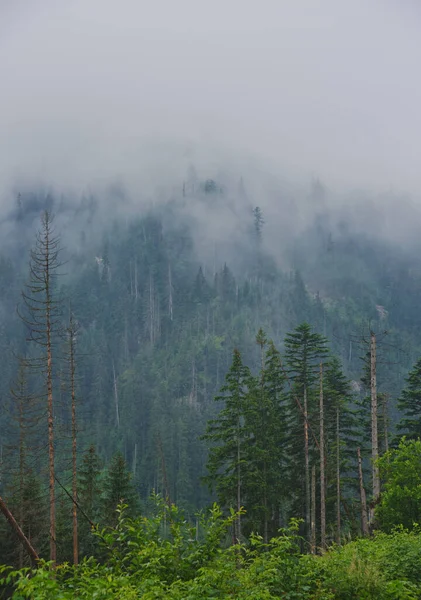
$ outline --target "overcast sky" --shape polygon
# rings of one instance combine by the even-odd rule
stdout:
[[[23,174],[65,184],[73,181],[84,184],[101,177],[106,178],[138,169],[152,140],[156,140],[154,161],[171,162],[174,148],[185,153],[187,148],[226,148],[234,154],[251,153],[292,173],[315,174],[327,182],[390,187],[421,193],[421,75],[421,3],[417,0],[67,0],[0,0],[0,186]]]

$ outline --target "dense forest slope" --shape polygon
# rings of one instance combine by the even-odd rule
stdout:
[[[251,200],[243,181],[232,186],[212,180],[193,180],[163,198],[132,203],[118,186],[110,190],[106,198],[86,197],[79,201],[41,192],[19,194],[15,207],[3,216],[0,267],[0,341],[1,363],[0,395],[3,408],[0,414],[2,457],[1,495],[11,496],[16,475],[16,428],[11,417],[14,409],[10,388],[16,386],[19,356],[28,355],[27,331],[16,310],[28,273],[28,257],[41,212],[47,208],[55,214],[55,227],[63,245],[61,275],[58,282],[64,320],[70,306],[77,319],[77,386],[80,454],[92,444],[105,465],[120,450],[144,502],[153,490],[168,490],[172,501],[191,512],[207,504],[212,497],[200,480],[206,474],[207,446],[200,438],[218,409],[213,401],[231,364],[233,348],[238,348],[253,372],[258,369],[260,357],[255,335],[261,327],[282,353],[284,336],[304,321],[326,337],[352,383],[356,401],[367,393],[361,381],[370,328],[379,333],[378,390],[387,394],[392,422],[397,420],[396,402],[406,375],[421,352],[421,312],[418,307],[421,288],[421,263],[416,251],[401,251],[397,242],[372,231],[324,204],[322,184],[315,182],[309,195],[314,209],[293,235],[294,205],[290,201],[260,209],[258,200]],[[56,390],[57,450],[62,480],[68,482],[70,447],[69,431],[70,413],[65,370],[56,363]],[[45,464],[41,436],[36,432],[28,443],[33,467],[42,474]],[[62,342],[57,338],[57,352],[62,352]]]

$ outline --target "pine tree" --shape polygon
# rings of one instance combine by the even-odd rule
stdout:
[[[409,439],[414,439],[421,438],[421,359],[418,359],[413,368],[409,373],[406,379],[406,385],[400,396],[398,403],[398,408],[402,411],[403,415],[398,424],[397,429],[404,434]]]
[[[216,445],[210,448],[207,466],[209,474],[205,479],[211,487],[215,487],[219,501],[222,506],[235,508],[238,512],[245,505],[245,490],[249,434],[246,427],[247,405],[247,393],[251,378],[250,370],[243,364],[240,352],[236,349],[233,354],[233,359],[231,367],[226,376],[226,383],[221,389],[221,394],[214,399],[219,402],[224,402],[225,406],[215,419],[208,422],[206,433],[202,438]],[[235,538],[240,541],[242,535],[241,524],[241,517],[239,516],[236,523]]]
[[[96,523],[100,520],[102,487],[101,484],[101,476],[102,472],[101,463],[94,446],[90,445],[88,449],[84,452],[83,458],[78,470],[78,503],[83,511],[92,522]],[[92,555],[96,547],[96,538],[90,535],[90,525],[83,516],[78,521],[78,526],[80,550],[81,554],[87,556]]]
[[[291,381],[291,388],[289,396],[289,426],[291,438],[291,445],[290,452],[294,460],[292,464],[291,487],[295,491],[298,504],[302,506],[302,494],[299,481],[300,473],[304,473],[304,511],[306,536],[309,540],[310,533],[311,510],[310,491],[310,474],[311,464],[315,459],[315,450],[318,444],[316,432],[319,415],[319,396],[318,375],[320,362],[326,358],[328,351],[326,346],[327,340],[321,335],[312,331],[309,324],[303,323],[285,337],[285,350],[287,371]]]
[[[331,524],[331,529],[335,530],[337,541],[340,541],[342,527],[341,522],[342,518],[341,509],[342,502],[353,497],[355,491],[355,478],[350,474],[355,473],[356,467],[355,447],[359,437],[357,417],[352,407],[353,397],[349,380],[344,375],[341,364],[338,358],[333,355],[325,365],[324,374],[324,391],[326,475],[327,479],[326,486],[327,493],[326,500],[327,522]]]
[[[122,502],[128,505],[129,514],[134,515],[139,506],[139,499],[132,482],[132,475],[129,471],[123,456],[120,452],[114,455],[104,478],[103,485],[101,520],[103,523],[114,525],[117,518],[116,511],[118,504]]]
[[[265,334],[261,328],[256,336],[256,342],[260,348],[261,360],[261,367],[259,375],[251,380],[250,388],[248,396],[247,427],[251,437],[251,441],[248,450],[249,489],[248,496],[248,516],[253,522],[253,530],[261,534],[265,542],[277,533],[279,526],[281,506],[285,493],[285,467],[286,461],[285,450],[286,426],[284,399],[284,393],[285,378],[281,368],[280,355],[272,341],[268,342]]]

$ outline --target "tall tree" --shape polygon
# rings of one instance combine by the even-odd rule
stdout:
[[[320,407],[319,411],[320,425],[320,435],[319,439],[320,453],[320,517],[321,547],[323,552],[326,548],[326,492],[325,469],[325,434],[324,411],[324,401],[323,378],[323,364],[321,361],[320,366]]]
[[[248,409],[246,415],[247,420],[246,424],[251,440],[248,450],[248,463],[250,474],[248,513],[253,519],[253,529],[261,534],[265,542],[276,533],[279,527],[280,509],[282,501],[285,495],[285,421],[285,397],[284,392],[285,378],[281,368],[280,355],[272,341],[268,342],[265,334],[261,328],[256,337],[256,341],[260,349],[260,356],[261,366],[259,375],[252,380],[248,396]]]
[[[310,510],[311,505],[310,464],[311,460],[310,451],[314,448],[317,441],[316,430],[318,414],[317,390],[316,386],[319,363],[327,356],[328,350],[326,346],[327,340],[321,335],[313,331],[308,323],[303,323],[292,332],[286,335],[285,342],[285,351],[288,374],[292,382],[290,398],[290,425],[292,436],[292,452],[295,457],[295,473],[293,477],[297,479],[297,469],[304,471],[305,492],[304,511],[306,532],[308,540],[310,535],[310,523],[311,519]],[[300,428],[303,433],[303,439],[300,434]]]
[[[373,506],[377,505],[380,495],[380,477],[378,461],[379,456],[378,433],[378,414],[377,391],[377,360],[376,351],[377,342],[375,333],[371,330],[370,335],[370,379],[371,401],[371,421],[372,443],[373,497]],[[375,520],[373,510],[371,516],[371,521]]]
[[[221,394],[214,399],[219,402],[224,402],[224,407],[215,419],[209,421],[203,439],[211,442],[207,467],[209,474],[205,479],[211,487],[215,487],[220,503],[226,507],[233,507],[239,512],[244,504],[244,499],[242,491],[244,483],[247,449],[249,438],[246,427],[247,393],[251,378],[250,370],[243,364],[240,352],[236,349],[233,354],[232,364],[226,376],[226,383],[221,389]],[[235,537],[239,542],[242,536],[241,525],[241,519],[240,514],[236,522]]]
[[[46,210],[41,217],[41,227],[36,236],[35,244],[30,254],[29,270],[30,270],[29,280],[22,294],[25,311],[22,316],[29,332],[29,340],[35,343],[39,350],[39,354],[32,364],[40,371],[44,378],[42,395],[46,398],[47,410],[48,439],[49,487],[50,533],[50,560],[56,562],[56,509],[55,486],[55,446],[54,423],[53,379],[54,357],[54,337],[61,328],[60,317],[60,304],[57,294],[57,281],[58,271],[61,265],[60,258],[60,238],[54,233],[53,216]]]
[[[77,473],[77,435],[78,431],[77,418],[76,395],[76,338],[78,327],[72,311],[70,311],[69,323],[67,328],[68,342],[68,355],[69,377],[71,400],[71,427],[72,449],[72,499],[73,503],[72,508],[73,540],[73,562],[76,566],[79,561],[78,534],[78,515],[77,511],[78,499],[77,486],[78,488]]]
[[[344,375],[340,361],[333,355],[324,366],[323,388],[324,414],[326,478],[326,522],[336,522],[336,539],[340,542],[341,530],[341,508],[342,502],[354,496],[356,490],[354,478],[351,474],[355,473],[356,465],[355,447],[359,436],[359,423],[353,408],[354,398],[349,380]]]

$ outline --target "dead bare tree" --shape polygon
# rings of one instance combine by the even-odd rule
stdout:
[[[316,467],[313,465],[311,473],[311,506],[310,529],[310,550],[312,554],[316,554]]]
[[[23,532],[13,515],[8,508],[4,501],[0,496],[0,509],[3,514],[9,523],[29,555],[34,562],[38,562],[39,558],[38,554],[32,546],[30,542]]]
[[[72,506],[73,542],[73,561],[76,566],[79,561],[78,528],[78,524],[77,501],[78,497],[77,490],[77,431],[76,398],[76,337],[78,328],[72,312],[70,310],[69,324],[67,329],[68,339],[69,376],[70,380],[71,404],[71,426],[72,448],[72,497],[73,501]]]
[[[337,408],[336,415],[336,497],[337,495],[336,504],[336,518],[337,540],[338,546],[341,542],[341,482],[340,478],[341,474],[340,469],[340,413],[339,408]]]
[[[29,331],[28,340],[35,343],[39,350],[38,356],[32,360],[31,366],[44,377],[42,395],[46,400],[46,408],[48,431],[49,510],[50,516],[50,526],[49,530],[50,544],[50,560],[56,562],[56,509],[55,486],[55,449],[54,426],[53,376],[54,356],[54,337],[61,330],[60,309],[60,303],[56,295],[56,281],[59,269],[61,265],[60,258],[61,249],[59,237],[55,234],[53,224],[53,216],[46,210],[41,217],[41,229],[37,232],[34,246],[30,253],[29,272],[29,281],[22,292],[23,304],[23,312],[18,311]]]
[[[325,456],[324,451],[325,447],[324,434],[324,408],[323,385],[323,363],[320,363],[320,443],[320,517],[321,547],[322,553],[326,548],[326,498],[325,493],[326,489],[325,478]]]
[[[372,468],[373,490],[373,501],[370,510],[370,522],[372,525],[374,518],[374,507],[377,503],[380,495],[380,477],[378,463],[379,452],[378,437],[378,417],[377,394],[377,382],[376,341],[376,335],[372,330],[370,333],[370,370],[371,376],[370,380],[371,400],[371,420],[372,454]]]
[[[361,523],[362,533],[364,536],[368,536],[369,530],[368,526],[367,507],[366,496],[363,479],[362,463],[361,454],[360,448],[358,446],[357,451],[358,466],[359,484],[360,491],[361,511]]]

